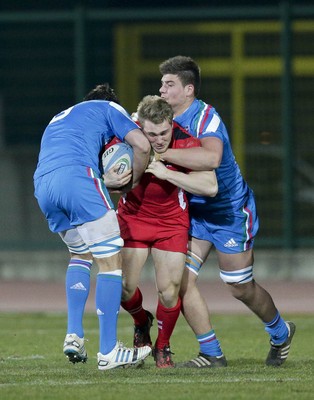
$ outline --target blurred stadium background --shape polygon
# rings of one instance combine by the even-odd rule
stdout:
[[[192,56],[201,66],[203,79],[200,97],[215,106],[227,125],[238,162],[246,179],[255,191],[261,225],[256,241],[256,274],[262,278],[283,279],[314,279],[313,257],[314,253],[314,43],[314,1],[275,1],[193,1],[193,6],[183,7],[180,1],[155,2],[127,1],[41,1],[11,1],[0,6],[0,43],[0,161],[1,165],[0,198],[0,279],[63,279],[68,254],[58,236],[50,233],[33,196],[32,176],[36,165],[41,136],[46,125],[54,114],[81,100],[86,92],[97,84],[107,81],[115,88],[124,107],[131,113],[145,94],[158,94],[160,79],[158,64],[165,59],[178,54]],[[217,269],[210,267],[203,276],[219,277]],[[208,262],[215,264],[215,258]]]

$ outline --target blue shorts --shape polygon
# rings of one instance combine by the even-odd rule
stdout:
[[[214,245],[216,249],[222,252],[231,254],[238,253],[248,250],[253,247],[255,237],[259,228],[259,222],[256,210],[254,195],[251,193],[246,204],[238,210],[231,214],[208,213],[204,215],[197,212],[197,207],[193,211],[193,206],[190,210],[190,216],[191,220],[190,231],[191,236],[201,240],[205,240],[210,242]]]
[[[39,205],[49,224],[49,229],[53,232],[60,232],[75,228],[77,226],[98,219],[106,214],[108,210],[112,209],[113,205],[108,192],[101,178],[91,168],[83,166],[67,166],[55,170],[45,175],[38,178],[34,181],[35,189],[35,197],[37,198]]]

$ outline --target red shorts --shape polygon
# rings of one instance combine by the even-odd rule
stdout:
[[[184,217],[184,221],[178,219],[152,218],[141,218],[136,215],[124,214],[122,217],[118,212],[118,219],[122,237],[124,241],[124,247],[133,248],[155,248],[166,251],[186,253],[188,244],[188,234],[189,224]]]

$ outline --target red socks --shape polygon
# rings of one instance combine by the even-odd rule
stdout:
[[[155,344],[155,348],[162,349],[169,346],[170,338],[173,332],[175,325],[180,314],[181,308],[181,299],[179,298],[176,306],[170,308],[166,308],[159,300],[156,312],[156,318],[158,322],[158,336]],[[122,308],[128,312],[132,316],[134,320],[134,324],[138,326],[144,326],[147,322],[147,315],[145,311],[142,306],[142,294],[139,288],[137,288],[133,296],[130,300],[121,302]]]
[[[142,326],[146,324],[147,322],[147,315],[145,311],[142,306],[142,303],[143,299],[142,294],[139,288],[137,288],[133,296],[130,300],[121,302],[121,305],[124,310],[128,311],[131,316],[133,317],[134,323],[135,325]]]
[[[179,298],[177,303],[175,307],[171,308],[167,308],[162,305],[159,300],[156,313],[156,317],[158,322],[158,336],[155,344],[155,348],[162,349],[166,346],[169,346],[170,339],[181,310],[181,299]]]

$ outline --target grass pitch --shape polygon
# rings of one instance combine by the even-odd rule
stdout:
[[[155,367],[152,357],[148,358],[142,368],[119,369],[107,371],[97,371],[96,354],[98,350],[98,321],[96,315],[87,314],[84,321],[85,329],[85,337],[89,340],[86,344],[89,358],[86,364],[70,364],[63,355],[62,348],[66,324],[66,314],[38,314],[0,314],[0,398],[4,400],[37,400],[53,399],[64,400],[68,399],[79,400],[93,399],[112,400],[121,399],[136,400],[167,399],[190,400],[210,399],[217,400],[231,399],[238,400],[264,399],[275,400],[302,400],[314,398],[314,348],[313,344],[314,322],[314,315],[289,315],[284,317],[295,322],[297,327],[290,354],[286,363],[281,368],[265,367],[264,362],[269,349],[268,338],[260,321],[252,315],[212,315],[212,321],[216,332],[228,361],[228,367],[219,369],[174,369],[160,370]],[[174,353],[174,362],[181,362],[195,356],[198,352],[198,346],[195,338],[184,319],[180,317],[172,338],[171,348]],[[118,338],[131,347],[133,330],[131,318],[125,313],[121,313],[119,319]],[[156,338],[156,320],[152,329],[152,339]]]

